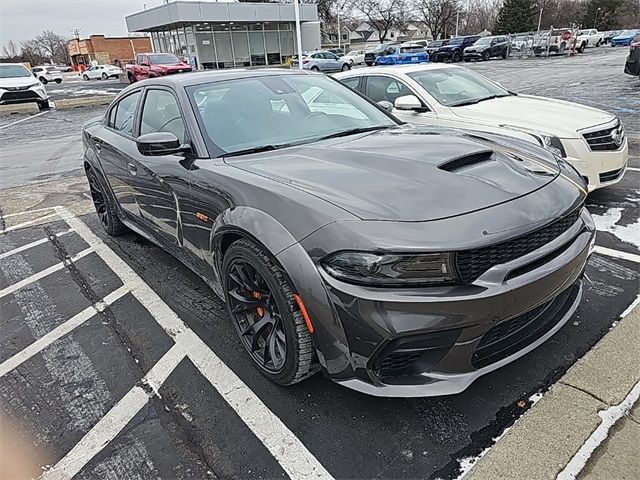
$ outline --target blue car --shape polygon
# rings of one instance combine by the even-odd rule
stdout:
[[[375,59],[374,65],[411,64],[429,62],[429,57],[424,47],[418,44],[404,44],[402,45],[393,45],[387,48],[384,53]]]
[[[611,39],[611,47],[618,46],[629,46],[631,43],[634,37],[640,34],[640,30],[623,30],[620,34],[616,36]]]

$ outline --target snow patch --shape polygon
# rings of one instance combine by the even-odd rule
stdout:
[[[623,209],[622,207],[611,207],[601,215],[592,215],[598,230],[610,233],[625,242],[631,244],[640,249],[640,219],[637,219],[635,222],[628,225],[618,225],[617,223],[621,220]]]

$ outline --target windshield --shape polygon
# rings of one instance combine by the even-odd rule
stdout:
[[[373,104],[342,84],[328,77],[317,75],[301,75],[266,76],[203,84],[187,88],[194,110],[197,114],[200,127],[213,155],[228,154],[249,149],[267,146],[279,147],[311,142],[355,129],[385,128],[397,125],[395,121]]]
[[[458,45],[463,43],[463,37],[453,38],[449,43],[449,45]]]
[[[508,91],[497,85],[486,78],[470,70],[458,68],[448,68],[444,69],[428,69],[407,74],[416,81],[432,96],[441,104],[447,106],[455,106],[459,104],[465,104],[484,99],[511,95]]]
[[[493,37],[485,37],[476,41],[474,45],[478,45],[491,44],[492,38]]]
[[[181,63],[177,56],[173,54],[154,54],[150,56],[150,60],[152,64],[174,64]]]
[[[388,47],[392,45],[393,44],[380,44],[372,51],[376,52],[380,52],[384,50]]]
[[[0,65],[0,78],[11,78],[32,77],[31,73],[27,69],[27,68],[22,65]]]

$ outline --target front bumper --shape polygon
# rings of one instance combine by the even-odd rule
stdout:
[[[469,52],[465,51],[463,54],[463,59],[482,59],[483,57],[484,51],[477,51]]]
[[[542,247],[517,259],[491,268],[469,285],[415,289],[386,289],[365,287],[345,283],[332,277],[321,268],[317,269],[330,304],[323,313],[330,329],[343,334],[344,343],[332,342],[344,351],[331,353],[337,358],[320,357],[321,362],[335,382],[370,395],[400,397],[415,397],[453,394],[463,391],[477,378],[516,359],[540,345],[564,325],[578,306],[581,295],[581,278],[595,239],[595,226],[587,211],[583,208],[577,221],[564,233]],[[320,296],[320,291],[304,293],[306,299]],[[482,340],[489,335],[493,341]],[[511,325],[517,326],[514,334]]]
[[[565,160],[575,167],[587,182],[589,191],[613,185],[621,181],[626,171],[629,156],[628,149],[628,140],[626,137],[623,143],[618,150],[604,151],[592,151],[584,139],[561,139],[564,148],[567,156]]]
[[[40,86],[36,86],[25,90],[10,90],[0,89],[0,105],[17,104],[24,103],[39,102],[48,100],[48,97],[44,88]]]

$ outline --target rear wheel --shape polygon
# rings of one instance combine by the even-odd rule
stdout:
[[[314,351],[311,336],[296,301],[291,285],[285,272],[268,254],[252,241],[240,240],[230,246],[225,254],[222,267],[224,290],[228,313],[244,347],[260,372],[272,381],[281,385],[289,385],[299,382],[316,372],[312,360]]]
[[[54,81],[58,84],[60,84],[62,81],[62,79],[59,78]]]
[[[453,56],[452,57],[452,62],[459,62],[461,59],[461,54],[458,52],[454,52]]]
[[[86,173],[89,183],[90,192],[96,212],[101,223],[107,234],[113,236],[122,234],[128,231],[127,227],[118,218],[115,205],[99,177],[91,167],[87,167]]]
[[[490,58],[490,52],[488,51],[484,51],[482,55],[482,60],[484,61],[488,61]]]
[[[127,75],[130,83],[135,83],[136,80],[134,75],[130,72],[129,71]]]
[[[40,77],[39,80],[42,84],[47,84],[48,82],[48,80],[44,77]]]
[[[107,80],[108,79],[108,75],[107,74],[103,72],[101,76],[101,77],[103,80]]]

